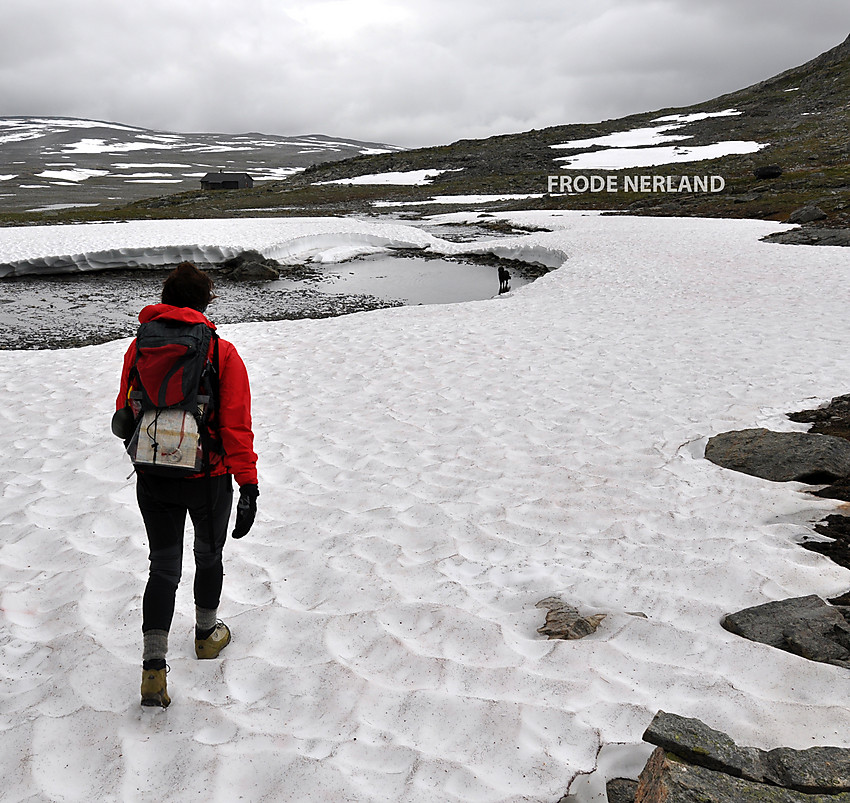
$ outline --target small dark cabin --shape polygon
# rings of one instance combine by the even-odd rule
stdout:
[[[252,188],[254,183],[252,177],[246,173],[231,173],[219,172],[217,173],[209,173],[201,178],[201,187],[205,190],[235,189]]]

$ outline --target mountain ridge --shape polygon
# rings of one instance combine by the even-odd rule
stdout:
[[[286,177],[319,162],[344,158],[356,154],[395,151],[396,146],[317,134],[290,136],[250,132],[235,134],[160,131],[116,122],[69,117],[31,116],[0,116],[0,212],[20,212],[40,208],[95,205],[112,207],[152,196],[154,190],[171,193],[197,189],[203,174],[222,170],[249,173],[258,182]]]

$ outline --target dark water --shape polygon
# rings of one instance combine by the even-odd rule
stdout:
[[[208,316],[218,324],[253,321],[328,317],[389,306],[450,303],[491,298],[500,294],[497,267],[434,259],[378,256],[320,267],[317,279],[237,283],[222,278],[215,281],[219,297],[208,309]],[[157,302],[167,271],[136,271],[73,274],[0,280],[0,349],[58,348],[103,342],[134,335],[138,323],[137,314],[144,305]],[[529,281],[513,272],[511,283],[513,289]]]

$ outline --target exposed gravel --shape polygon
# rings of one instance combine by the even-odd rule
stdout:
[[[138,324],[138,311],[146,305],[157,302],[167,271],[141,271],[135,270],[47,277],[10,279],[0,282],[0,349],[39,349],[62,348],[94,344],[134,335]],[[236,283],[223,280],[216,283],[219,296],[208,309],[209,318],[218,324],[252,321],[331,317],[356,312],[401,305],[401,301],[382,299],[367,295],[333,295],[321,293],[311,287],[309,281],[297,289],[283,289],[261,282]]]

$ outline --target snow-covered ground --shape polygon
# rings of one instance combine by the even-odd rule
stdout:
[[[524,288],[490,301],[391,309],[324,320],[222,326],[244,358],[252,381],[261,491],[257,523],[247,539],[227,544],[222,614],[235,638],[219,661],[197,662],[192,655],[191,567],[188,556],[172,633],[167,711],[140,708],[140,603],[146,572],[146,545],[127,460],[108,426],[126,341],[65,351],[0,353],[2,536],[0,543],[0,762],[5,800],[170,801],[555,802],[569,789],[580,803],[601,803],[606,777],[636,774],[649,752],[640,735],[658,709],[700,718],[744,744],[767,748],[850,744],[850,675],[732,635],[718,625],[722,614],[751,605],[805,594],[836,595],[850,588],[850,573],[796,543],[840,504],[814,497],[800,484],[777,484],[722,469],[702,459],[704,439],[720,431],[758,426],[799,430],[783,414],[847,392],[847,251],[759,243],[777,224],[749,221],[660,219],[532,212],[507,215],[515,222],[554,229],[488,243],[454,245],[411,226],[350,221],[247,221],[125,224],[123,241],[107,226],[0,229],[0,261],[185,244],[187,251],[244,246],[334,260],[347,249],[414,243],[445,251],[498,248],[520,257],[559,258],[563,266]],[[545,614],[534,604],[551,595],[605,618],[596,633],[580,641],[547,641],[537,633]],[[454,213],[434,222],[473,220],[472,213]]]

